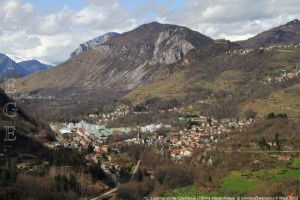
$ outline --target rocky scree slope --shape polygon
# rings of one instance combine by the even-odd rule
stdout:
[[[100,45],[94,47],[90,51],[85,51],[57,67],[46,71],[37,73],[19,80],[16,85],[19,91],[24,92],[37,91],[35,90],[43,91],[48,94],[51,92],[66,96],[79,94],[97,93],[97,94],[114,91],[114,92],[123,91],[127,91],[145,84],[164,78],[173,72],[172,67],[165,67],[175,63],[182,59],[187,52],[194,48],[201,48],[213,43],[212,39],[197,32],[181,26],[153,22],[141,26],[133,30],[114,37]]]

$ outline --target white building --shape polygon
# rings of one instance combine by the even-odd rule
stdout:
[[[154,132],[158,130],[164,129],[168,129],[171,128],[171,125],[165,125],[161,123],[161,124],[154,125],[156,124],[147,125],[143,127],[140,128],[141,132],[145,133],[146,132]]]

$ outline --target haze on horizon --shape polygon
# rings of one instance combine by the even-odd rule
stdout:
[[[185,26],[208,36],[214,39],[221,38],[228,39],[233,41],[246,39],[255,35],[263,31],[285,23],[294,19],[300,19],[300,5],[298,0],[226,0],[215,1],[213,0],[208,1],[202,0],[163,0],[159,1],[143,0],[139,1],[135,0],[114,0],[110,1],[102,0],[54,0],[50,1],[30,0],[0,0],[0,20],[2,44],[0,47],[0,53],[7,53],[32,58],[44,60],[52,63],[64,61],[69,58],[71,52],[81,43],[96,37],[107,32],[113,31],[121,33],[132,29],[142,24],[153,21],[157,21],[161,23],[170,23]]]

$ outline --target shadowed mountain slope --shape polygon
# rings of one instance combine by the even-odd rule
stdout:
[[[23,61],[18,63],[18,65],[20,65],[26,72],[25,76],[26,75],[32,74],[38,71],[43,71],[48,69],[52,67],[54,67],[46,64],[44,64],[37,60],[26,60],[28,61]]]

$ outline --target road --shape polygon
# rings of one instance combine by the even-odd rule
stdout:
[[[58,133],[56,133],[56,137],[57,141],[63,143],[67,143],[67,141]]]
[[[107,197],[117,191],[117,188],[114,188],[104,193],[99,196],[92,199],[90,200],[101,200]]]
[[[141,162],[141,160],[138,160],[138,161],[135,167],[134,168],[134,169],[132,173],[131,179],[133,179],[134,176],[137,172],[140,166]]]
[[[116,192],[117,190],[117,188],[119,184],[112,174],[109,172],[110,171],[105,168],[103,166],[102,169],[116,181],[116,185],[118,185],[114,188],[113,188],[110,190],[104,193],[99,196],[92,199],[90,200],[101,200]],[[139,160],[134,168],[133,172],[132,173],[131,180],[137,172],[141,164],[141,160]]]

